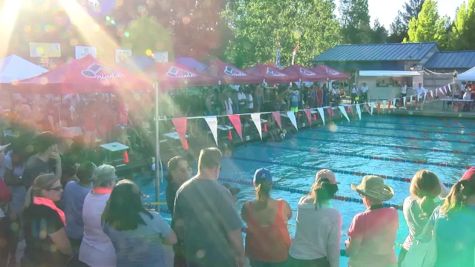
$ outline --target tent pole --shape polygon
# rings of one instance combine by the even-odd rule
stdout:
[[[160,137],[159,133],[160,129],[159,122],[159,106],[158,108],[159,100],[159,85],[157,80],[154,84],[155,98],[155,140],[156,144],[155,151],[155,167],[156,189],[155,187],[156,195],[156,200],[157,204],[160,204],[160,196],[161,168],[162,167],[160,153]],[[157,211],[161,210],[160,209],[160,206],[158,206]]]

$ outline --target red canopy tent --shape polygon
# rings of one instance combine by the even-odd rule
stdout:
[[[320,73],[318,73],[308,68],[306,68],[300,65],[296,64],[288,67],[283,70],[284,73],[289,74],[298,75],[298,76],[301,81],[305,81],[312,82],[324,80],[326,77]]]
[[[209,62],[208,72],[212,75],[217,77],[221,83],[230,84],[258,84],[263,81],[263,77],[258,76],[251,74],[246,73],[246,72],[239,69],[231,64],[224,62],[218,59],[216,59]]]
[[[254,66],[245,70],[249,74],[261,77],[263,77],[265,81],[266,82],[271,84],[288,83],[300,80],[299,79],[299,77],[295,74],[287,74],[285,73],[281,70],[276,67],[271,65],[262,64],[258,64]]]
[[[211,77],[205,74],[199,73],[189,69],[188,67],[176,63],[170,62],[168,63],[160,63],[155,66],[155,78],[159,83],[159,87],[161,91],[167,91],[173,89],[192,86],[205,86],[214,85],[218,84],[218,79],[214,77]]]
[[[316,65],[312,70],[319,75],[323,76],[325,78],[323,79],[338,80],[345,80],[350,78],[350,75],[332,68],[325,65]]]
[[[92,56],[87,56],[80,59],[71,61],[39,76],[21,81],[12,85],[20,92],[57,93],[63,94],[72,93],[85,93],[108,92],[113,92],[122,89],[146,89],[151,88],[151,83],[147,78],[137,74],[133,74],[125,69],[115,66],[112,67],[104,65]]]

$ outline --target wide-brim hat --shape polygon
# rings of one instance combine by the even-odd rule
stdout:
[[[386,201],[390,199],[394,196],[394,192],[393,188],[385,184],[383,178],[378,176],[372,175],[364,176],[360,184],[357,185],[351,184],[351,189],[363,195],[373,199],[382,201]]]

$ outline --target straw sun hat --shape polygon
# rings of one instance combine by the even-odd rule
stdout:
[[[360,194],[376,200],[385,201],[391,199],[394,195],[394,190],[389,186],[384,183],[384,179],[381,177],[373,175],[364,176],[360,184],[356,185],[352,184],[350,188]]]

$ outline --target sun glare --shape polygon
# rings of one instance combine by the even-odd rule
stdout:
[[[0,15],[0,40],[2,40],[0,43],[0,58],[5,56],[8,51],[11,35],[14,29],[20,8],[21,8],[23,0],[6,0],[1,8]]]

